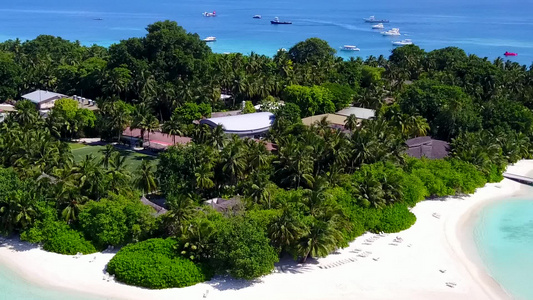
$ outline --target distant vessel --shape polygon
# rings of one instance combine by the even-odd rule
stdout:
[[[379,23],[377,24],[372,26],[372,29],[384,29],[384,27],[383,23]]]
[[[360,51],[360,49],[353,45],[345,45],[341,47],[341,51]]]
[[[389,23],[389,20],[383,19],[380,20],[375,18],[374,16],[370,16],[369,18],[364,18],[363,20],[367,23]]]
[[[507,51],[503,54],[506,56],[517,56],[518,54],[513,52],[509,52]]]
[[[205,42],[214,42],[216,41],[216,37],[212,36],[208,37],[206,37],[206,38],[202,40]]]
[[[263,17],[260,15],[254,15],[253,18],[256,19],[260,19]]]
[[[391,43],[395,46],[400,46],[411,45],[414,43],[410,40],[412,39],[403,39],[405,40],[398,41],[394,41]]]
[[[288,24],[292,24],[292,22],[288,21],[280,21],[278,17],[275,17],[274,20],[270,21],[272,25],[273,24],[279,25]]]
[[[94,18],[93,20],[99,21],[103,20],[103,18]]]
[[[399,36],[401,35],[399,29],[400,28],[393,28],[387,31],[381,32],[382,35],[387,36]]]
[[[203,16],[206,17],[215,17],[216,15],[216,11],[211,12],[213,13],[207,12],[202,13]]]

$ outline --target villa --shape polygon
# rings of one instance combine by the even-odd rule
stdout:
[[[431,159],[441,159],[447,157],[449,153],[449,142],[433,139],[428,136],[419,137],[410,139],[405,142],[408,148],[406,152],[410,157],[420,158],[425,157]]]
[[[68,96],[61,94],[53,92],[42,90],[37,90],[30,93],[23,95],[22,98],[30,101],[36,105],[38,110],[44,110],[52,108],[54,105],[55,101],[63,98],[67,98]]]

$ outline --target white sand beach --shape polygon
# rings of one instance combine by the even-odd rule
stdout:
[[[72,289],[80,292],[100,295],[110,299],[256,299],[470,299],[511,299],[487,273],[481,264],[471,237],[472,221],[480,207],[494,200],[518,194],[524,191],[521,184],[505,179],[501,183],[490,184],[480,189],[473,195],[421,202],[413,210],[417,217],[417,222],[413,227],[400,233],[381,236],[368,233],[358,238],[347,248],[302,266],[286,260],[278,265],[276,272],[253,282],[216,278],[209,282],[186,288],[155,291],[127,286],[105,278],[103,271],[107,262],[113,257],[113,253],[98,253],[77,258],[49,253],[27,244],[10,241],[0,247],[0,263],[10,267],[23,276],[45,287],[63,289]],[[508,168],[508,172],[524,176],[533,171],[533,160],[524,160]]]

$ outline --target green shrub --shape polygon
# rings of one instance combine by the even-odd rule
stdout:
[[[411,227],[416,221],[416,217],[413,213],[409,211],[407,205],[403,204],[395,204],[381,209],[381,216],[379,224],[370,230],[374,232],[384,232],[388,233],[399,232],[407,229]]]
[[[79,253],[87,254],[97,252],[96,248],[88,241],[84,238],[82,234],[72,229],[65,223],[61,221],[46,219],[47,220],[37,222],[33,227],[21,233],[21,240],[27,241],[31,243],[43,243],[43,248],[47,251],[61,254],[72,255]]]
[[[174,251],[177,241],[170,239],[152,239],[126,246],[119,251],[111,260],[107,266],[107,271],[111,274],[115,275],[116,279],[127,284],[154,289],[159,289],[190,286],[203,281],[208,280],[208,275],[205,269],[184,258],[177,256]]]

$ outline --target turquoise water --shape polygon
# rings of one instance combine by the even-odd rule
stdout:
[[[533,0],[418,0],[368,1],[338,0],[333,1],[313,0],[227,0],[223,1],[209,0],[127,0],[86,0],[82,1],[62,0],[17,0],[13,1],[2,1],[0,8],[0,40],[15,38],[30,39],[40,34],[51,34],[74,40],[79,40],[84,44],[98,44],[106,46],[125,38],[145,35],[145,26],[159,20],[175,20],[189,31],[196,32],[202,37],[216,36],[218,41],[210,44],[215,52],[240,52],[247,53],[254,51],[261,54],[272,55],[280,48],[288,48],[297,42],[310,37],[318,37],[326,40],[336,49],[346,44],[357,45],[361,52],[338,52],[345,58],[350,56],[389,55],[392,49],[391,40],[409,38],[416,44],[427,50],[451,46],[460,47],[471,53],[492,59],[502,55],[505,51],[518,52],[518,56],[509,59],[528,65],[533,61],[533,40],[531,36],[533,29]],[[398,38],[383,37],[361,19],[371,15],[392,20],[388,27],[399,27],[404,35]],[[292,21],[293,25],[270,25],[269,21],[275,17]],[[202,11],[217,11],[217,17],[212,18],[202,17]],[[251,19],[256,13],[263,16],[262,20]]]
[[[106,298],[99,298],[78,294],[61,291],[49,290],[33,284],[21,277],[11,270],[0,264],[0,300],[74,300],[72,299],[81,300],[102,300]]]
[[[478,250],[491,276],[503,286],[505,290],[512,294],[517,299],[533,299],[532,277],[533,273],[533,200],[529,199],[509,199],[511,200],[497,202],[486,207],[482,210],[474,230],[474,235]]]

